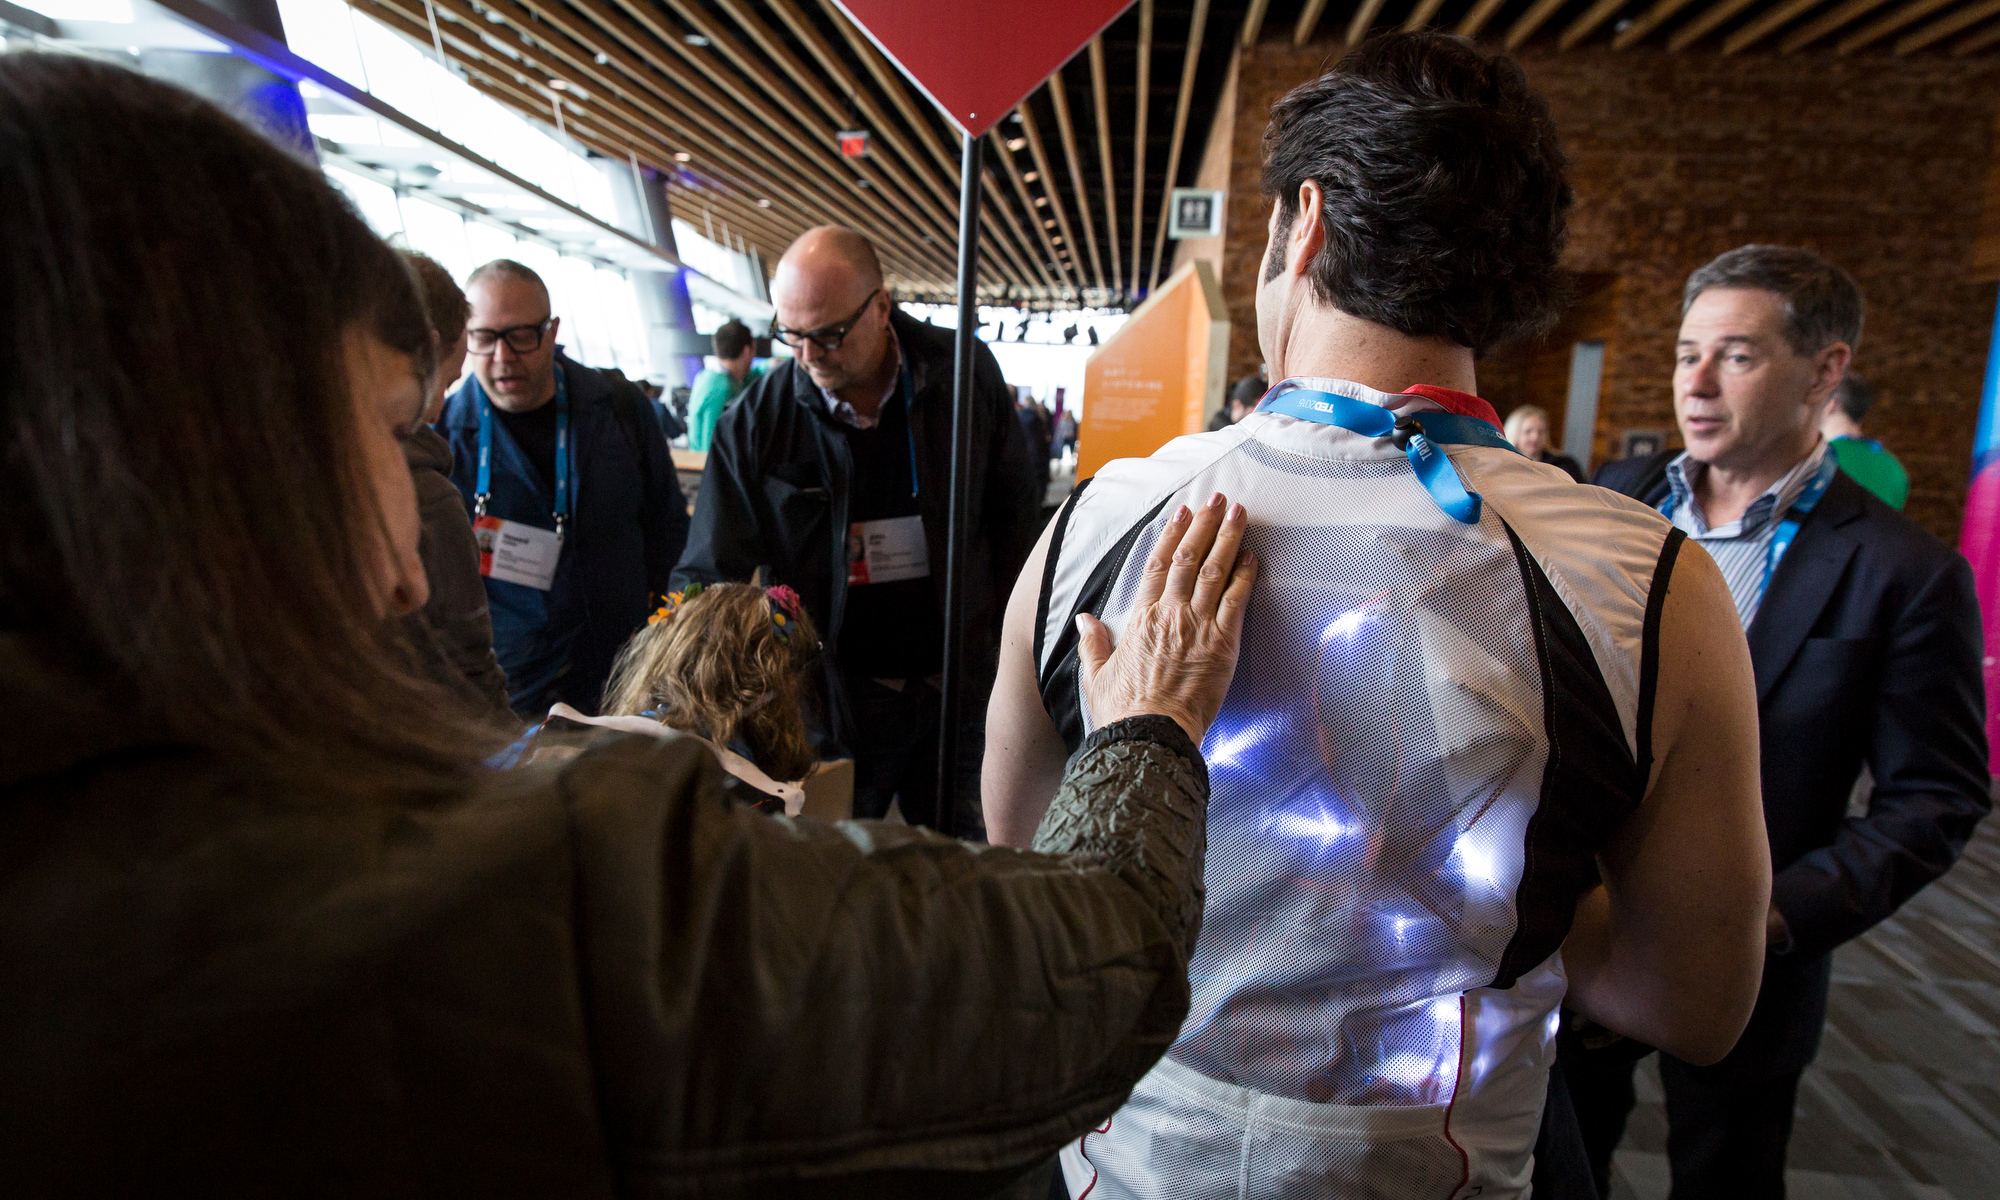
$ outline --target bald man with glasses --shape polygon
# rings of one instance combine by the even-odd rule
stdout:
[[[952,423],[953,333],[910,318],[896,308],[871,243],[853,230],[830,226],[810,230],[793,243],[779,263],[770,289],[777,316],[773,337],[793,352],[724,411],[715,429],[686,552],[674,583],[762,580],[790,585],[802,595],[827,646],[822,754],[856,759],[855,815],[881,817],[892,801],[912,823],[936,824],[936,776]],[[972,726],[960,732],[959,833],[974,834],[979,826],[977,787],[984,708],[996,661],[999,617],[1011,584],[1036,536],[1040,497],[1008,388],[989,350],[975,349],[969,525],[965,572],[965,705]]]

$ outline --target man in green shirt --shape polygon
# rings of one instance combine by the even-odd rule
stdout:
[[[1841,470],[1895,510],[1903,510],[1908,495],[1909,481],[1904,467],[1881,443],[1864,435],[1862,421],[1873,402],[1873,388],[1859,373],[1849,368],[1829,399],[1821,421],[1821,432],[1830,444]]]
[[[724,408],[763,372],[753,372],[754,340],[748,328],[739,321],[732,320],[719,327],[713,336],[715,355],[721,365],[721,370],[705,369],[695,378],[690,395],[688,444],[690,449],[707,451],[717,420]]]

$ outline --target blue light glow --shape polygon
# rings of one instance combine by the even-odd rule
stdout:
[[[1359,827],[1342,822],[1321,804],[1314,813],[1282,812],[1272,815],[1266,822],[1267,827],[1291,837],[1319,841],[1322,847],[1330,846],[1334,841],[1360,831]]]
[[[1239,765],[1244,755],[1264,740],[1272,730],[1267,722],[1255,722],[1227,732],[1218,727],[1210,732],[1209,745],[1202,752],[1211,769],[1216,766],[1231,767]]]
[[[1359,607],[1343,613],[1327,625],[1322,637],[1322,643],[1331,641],[1338,637],[1350,640],[1370,618]]]

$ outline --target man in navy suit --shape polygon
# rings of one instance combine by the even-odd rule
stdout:
[[[1971,571],[1962,556],[1844,476],[1819,431],[1819,416],[1860,340],[1863,300],[1851,277],[1809,250],[1752,244],[1727,253],[1692,274],[1686,286],[1673,383],[1677,418],[1687,449],[1610,463],[1594,482],[1656,506],[1713,556],[1723,572],[1749,640],[1759,701],[1764,809],[1775,868],[1762,993],[1735,1051],[1713,1066],[1695,1067],[1661,1053],[1675,1197],[1780,1197],[1798,1080],[1816,1053],[1825,1016],[1831,950],[1879,922],[1949,868],[1990,806],[1980,621]],[[1600,1191],[1608,1194],[1609,1161],[1633,1102],[1631,1071],[1643,1048],[1565,1022],[1561,1058]],[[1865,816],[1848,817],[1848,799],[1864,764],[1876,781]]]

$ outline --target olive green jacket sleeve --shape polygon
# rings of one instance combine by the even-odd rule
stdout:
[[[1141,717],[1100,731],[1074,758],[1033,852],[974,846],[901,825],[772,818],[721,802],[713,759],[692,740],[640,746],[635,738],[583,755],[562,772],[577,854],[581,975],[609,1152],[627,1195],[976,1195],[1031,1167],[1115,1110],[1177,1035],[1188,1004],[1186,964],[1199,920],[1207,779],[1196,749],[1171,721]],[[633,788],[681,799],[633,806]]]

